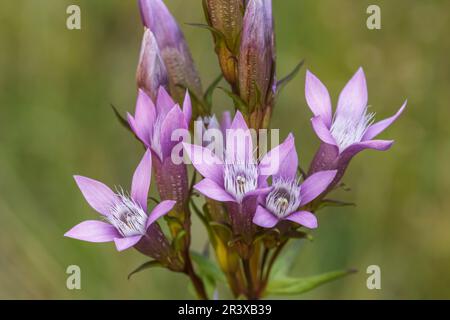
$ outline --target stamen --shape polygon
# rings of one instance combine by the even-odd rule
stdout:
[[[330,130],[332,135],[335,139],[338,146],[340,152],[344,151],[347,147],[355,143],[361,142],[362,138],[367,130],[368,127],[373,123],[374,119],[375,113],[367,113],[367,106],[361,114],[356,116],[351,112],[337,114],[334,119]]]
[[[110,211],[110,215],[106,217],[106,220],[116,228],[122,236],[127,237],[139,235],[144,235],[146,232],[146,225],[148,217],[142,207],[122,191],[118,193],[118,200],[111,206]]]
[[[266,208],[274,214],[280,218],[284,218],[298,209],[301,201],[300,196],[300,186],[296,180],[296,179],[289,180],[283,179],[276,179],[273,183],[273,189],[268,195],[266,199]]]
[[[224,169],[224,185],[226,190],[235,197],[238,202],[241,202],[244,197],[247,193],[256,189],[257,188],[258,174],[258,169],[256,164],[248,163],[225,164]]]

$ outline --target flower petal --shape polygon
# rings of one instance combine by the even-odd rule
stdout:
[[[286,158],[293,149],[295,149],[295,143],[294,136],[290,133],[283,143],[274,148],[265,155],[262,159],[259,164],[260,174],[263,176],[268,176],[273,175],[279,173],[280,169]],[[296,165],[295,171],[297,167]]]
[[[346,161],[348,162],[355,155],[363,150],[368,149],[372,149],[380,151],[385,151],[389,149],[393,145],[394,141],[392,140],[369,140],[371,141],[366,141],[354,144],[346,148],[342,153],[339,158],[339,163],[345,162]]]
[[[150,147],[150,135],[146,132],[140,129],[136,122],[136,121],[132,115],[128,113],[127,112],[127,117],[128,123],[131,129],[134,133],[139,139],[146,147]]]
[[[108,242],[113,241],[116,237],[120,237],[120,235],[114,226],[108,223],[100,221],[94,220],[89,220],[80,223],[64,234],[64,236],[80,240],[97,243]]]
[[[316,116],[311,119],[311,122],[314,130],[317,135],[322,142],[332,145],[336,146],[336,142],[334,138],[331,134],[330,130],[325,124],[320,116]]]
[[[183,113],[185,117],[186,123],[189,125],[191,121],[192,115],[192,105],[190,95],[188,90],[186,90],[186,94],[183,103]]]
[[[258,189],[248,192],[245,194],[242,202],[246,201],[247,199],[251,197],[262,196],[264,197],[265,196],[272,190],[272,187],[265,186]]]
[[[253,219],[253,223],[261,227],[266,228],[272,228],[276,226],[279,221],[276,216],[275,216],[266,209],[261,206],[258,206]]]
[[[135,245],[141,240],[142,236],[143,235],[137,235],[135,236],[119,238],[115,238],[114,240],[116,247],[117,251],[123,251]]]
[[[148,227],[160,218],[165,215],[172,210],[176,203],[176,201],[172,200],[166,200],[161,202],[152,210],[152,211],[148,218],[146,227],[148,228]]]
[[[171,157],[172,149],[181,141],[173,140],[172,136],[175,130],[182,129],[186,130],[188,129],[185,117],[179,106],[175,105],[169,112],[166,116],[161,126],[161,150],[163,159]]]
[[[364,111],[367,105],[368,97],[366,80],[364,72],[362,68],[359,68],[358,70],[352,78],[346,85],[340,94],[336,111],[336,116],[339,114],[351,115],[355,117],[360,117]]]
[[[159,89],[158,94],[156,106],[156,108],[158,116],[164,116],[174,107],[175,103],[169,94],[162,85]]]
[[[208,198],[222,202],[236,202],[236,200],[218,184],[212,180],[208,179],[203,179],[193,187],[195,189],[202,194]]]
[[[308,105],[315,116],[321,116],[326,127],[330,128],[332,120],[332,110],[331,99],[329,93],[327,89],[321,81],[312,73],[308,70],[306,74],[305,91],[306,100]]]
[[[301,211],[293,213],[292,214],[285,218],[285,219],[296,223],[306,227],[310,229],[314,229],[318,227],[318,224],[316,216],[310,212],[306,211]]]
[[[330,170],[326,171],[321,171],[311,175],[301,184],[300,195],[301,201],[300,206],[304,206],[316,198],[325,191],[336,176],[337,170]]]
[[[253,140],[252,133],[249,129],[241,112],[237,111],[230,128],[226,130],[226,147],[225,149],[226,153],[225,157],[227,162],[251,163],[253,160]]]
[[[392,124],[401,115],[405,108],[407,104],[406,100],[403,105],[394,116],[391,117],[380,121],[370,126],[365,133],[362,139],[364,141],[370,140],[377,136],[379,134]]]
[[[98,212],[108,217],[110,207],[114,204],[117,198],[116,194],[108,187],[104,184],[100,182],[86,177],[80,176],[74,176],[74,178],[83,195],[90,206]]]
[[[133,176],[131,190],[131,197],[141,206],[144,211],[147,211],[147,205],[148,193],[151,181],[152,160],[151,153],[150,149],[147,149],[141,161],[135,171]]]
[[[183,146],[186,152],[186,153],[196,170],[205,178],[211,179],[219,185],[223,185],[223,163],[221,159],[212,153],[210,149],[195,145],[184,143],[183,142]]]

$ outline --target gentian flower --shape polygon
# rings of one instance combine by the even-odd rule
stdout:
[[[156,222],[160,218],[168,213],[175,206],[175,201],[167,200],[160,203],[148,214],[147,200],[151,179],[151,155],[148,149],[133,175],[131,190],[129,195],[122,191],[114,192],[106,185],[98,181],[83,176],[74,176],[75,180],[89,205],[104,217],[104,221],[92,220],[85,221],[75,226],[64,235],[68,237],[91,242],[114,242],[119,252],[134,246],[139,251],[156,259],[164,261],[170,253],[170,245]]]
[[[133,131],[146,147],[151,149],[153,157],[153,166],[155,171],[157,184],[160,195],[163,200],[177,200],[177,208],[181,210],[188,196],[188,182],[186,165],[183,163],[174,163],[171,156],[174,148],[179,142],[172,140],[172,134],[175,130],[180,129],[188,130],[188,124],[191,118],[191,102],[188,92],[186,94],[183,106],[183,111],[173,100],[164,88],[160,87],[156,102],[156,106],[146,93],[143,90],[139,89],[135,113],[134,117],[128,113],[128,121]]]
[[[277,172],[280,165],[294,144],[292,134],[281,144],[266,154],[259,162],[254,159],[252,137],[249,129],[241,113],[238,110],[230,127],[227,131],[227,140],[224,159],[212,153],[210,149],[190,144],[184,144],[185,150],[196,170],[205,178],[194,186],[196,190],[208,198],[218,201],[227,203],[233,228],[236,234],[242,234],[248,241],[251,237],[254,228],[252,221],[256,206],[258,196],[269,191],[266,181],[267,177]]]
[[[298,210],[312,201],[324,191],[325,191],[333,180],[337,172],[336,170],[323,171],[313,174],[306,179],[303,183],[299,183],[299,179],[297,175],[298,165],[298,158],[295,146],[293,146],[287,157],[281,164],[278,172],[272,176],[272,189],[267,195],[263,196],[257,209],[253,221],[255,224],[264,228],[271,228],[276,226],[281,220],[287,220],[301,225],[311,229],[318,228],[317,219],[313,213],[303,210]]]
[[[152,100],[156,100],[157,98],[159,88],[162,86],[167,89],[169,84],[167,71],[163,61],[161,55],[158,45],[153,33],[146,27],[145,30],[142,42],[138,66],[136,76],[138,87],[144,90],[149,95]]]
[[[309,172],[310,174],[318,171],[336,169],[338,172],[331,186],[335,185],[342,177],[351,159],[359,152],[366,149],[373,149],[383,151],[388,150],[393,144],[393,140],[373,140],[376,136],[382,132],[398,118],[406,107],[406,101],[395,115],[373,124],[374,113],[369,113],[367,104],[368,98],[366,79],[361,67],[347,84],[340,94],[337,107],[334,116],[332,116],[331,100],[327,89],[317,77],[308,71],[306,78],[305,92],[307,102],[315,117],[311,120],[315,132],[322,142],[321,146],[314,159]]]
[[[143,23],[145,27],[149,28],[155,37],[169,77],[171,94],[175,97],[177,101],[181,101],[184,97],[185,89],[189,89],[197,97],[202,97],[203,93],[200,78],[195,67],[192,57],[184,36],[178,24],[162,0],[139,0],[139,7]]]

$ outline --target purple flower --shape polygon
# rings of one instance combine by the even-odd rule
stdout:
[[[148,149],[135,172],[133,177],[130,196],[122,191],[115,193],[109,187],[98,181],[80,176],[75,176],[74,178],[85,198],[92,208],[102,215],[105,221],[90,220],[80,223],[67,232],[64,236],[90,242],[109,242],[114,241],[118,252],[134,246],[142,251],[158,259],[169,250],[169,245],[166,239],[155,222],[170,211],[175,206],[175,201],[164,201],[159,204],[148,215],[147,200],[151,177],[151,155]]]
[[[337,108],[333,117],[330,97],[327,89],[317,77],[308,71],[306,77],[305,93],[307,102],[315,117],[311,119],[314,130],[322,142],[321,146],[314,159],[310,169],[310,173],[325,170],[338,169],[338,173],[332,185],[336,184],[342,177],[350,161],[356,154],[365,149],[372,149],[384,151],[389,149],[393,145],[393,140],[372,140],[397,119],[406,107],[406,102],[394,116],[373,124],[374,113],[368,112],[368,97],[366,79],[362,68],[360,68],[342,91],[339,97]]]
[[[170,86],[171,93],[180,101],[183,99],[184,91],[182,87],[187,88],[198,97],[202,97],[202,90],[201,83],[190,52],[183,34],[176,21],[169,11],[162,0],[139,0],[139,6],[142,20],[144,25],[151,30],[155,37],[169,76]]]
[[[169,84],[168,79],[167,71],[161,56],[159,48],[153,33],[149,29],[145,28],[145,30],[142,42],[139,61],[136,75],[138,87],[143,89],[150,97],[151,99],[156,100],[159,88],[161,85],[167,89]]]
[[[146,93],[142,90],[139,90],[134,117],[128,113],[128,121],[133,131],[146,147],[152,151],[153,157],[153,162],[159,194],[163,200],[176,200],[179,210],[184,204],[188,195],[188,183],[186,167],[184,163],[175,163],[172,159],[172,153],[179,142],[171,138],[174,131],[178,129],[184,129],[186,133],[192,114],[191,101],[188,93],[186,93],[182,109],[176,104],[163,87],[160,87],[156,101],[156,106]],[[179,154],[183,152],[180,144]]]
[[[269,176],[277,172],[279,165],[286,156],[293,144],[293,137],[290,135],[283,143],[266,154],[259,163],[254,159],[253,152],[254,152],[252,138],[250,131],[241,113],[238,111],[230,127],[227,131],[227,139],[224,160],[219,156],[213,153],[210,149],[194,145],[184,144],[185,151],[196,169],[205,178],[193,187],[202,194],[212,199],[223,202],[243,203],[246,198],[258,195],[267,191],[265,180]]]
[[[297,175],[298,165],[298,157],[294,145],[288,155],[281,164],[278,172],[272,178],[272,189],[268,194],[263,196],[257,209],[253,219],[254,223],[264,228],[271,228],[276,226],[279,221],[284,220],[288,220],[312,229],[317,227],[317,220],[314,214],[308,211],[298,209],[303,207],[312,201],[326,189],[333,180],[336,174],[336,170],[323,171],[313,174],[306,179],[303,183],[299,183]]]

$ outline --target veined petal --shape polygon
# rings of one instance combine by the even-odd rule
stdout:
[[[293,213],[292,214],[285,218],[285,219],[296,223],[306,227],[310,229],[314,229],[318,227],[318,224],[316,216],[310,212],[306,211],[301,211]]]
[[[184,150],[191,161],[196,170],[205,178],[210,179],[216,183],[221,186],[223,185],[223,178],[224,172],[223,167],[223,163],[221,159],[212,153],[210,149],[195,145],[183,143]]]
[[[300,206],[304,206],[313,200],[325,191],[331,183],[337,174],[337,170],[329,170],[327,171],[321,171],[311,175],[301,184],[300,195],[301,201]]]
[[[135,245],[141,240],[142,236],[143,235],[138,235],[134,236],[121,238],[115,238],[114,240],[116,247],[117,251],[123,251]]]
[[[74,176],[74,178],[83,195],[90,206],[98,212],[105,216],[109,215],[109,210],[112,204],[114,204],[117,198],[116,194],[108,187],[104,184],[100,182],[86,177],[80,176]]]
[[[364,72],[362,68],[359,68],[358,70],[352,78],[346,85],[340,94],[336,111],[336,117],[340,114],[351,115],[355,117],[361,117],[367,105],[368,97],[366,80]]]
[[[308,105],[315,116],[321,116],[326,127],[330,128],[332,120],[332,110],[331,99],[328,91],[324,84],[312,73],[308,70],[306,74],[305,91],[306,100]]]
[[[93,220],[89,220],[80,223],[64,234],[64,236],[80,240],[97,243],[108,242],[113,241],[116,237],[120,237],[120,235],[114,226],[108,223],[100,221]]]
[[[370,126],[365,133],[362,139],[364,141],[370,140],[374,138],[392,124],[401,115],[405,108],[407,104],[407,101],[405,101],[401,108],[398,111],[395,115],[389,118],[380,121]]]
[[[226,132],[226,141],[225,156],[226,162],[232,162],[249,163],[253,161],[253,140],[251,132],[248,127],[241,113],[242,112],[237,111],[232,123],[230,127]]]
[[[141,142],[147,147],[151,146],[150,145],[150,137],[147,132],[144,131],[139,129],[139,127],[136,122],[134,118],[131,114],[127,113],[127,120],[129,125],[131,129]]]
[[[331,134],[330,130],[325,124],[320,116],[317,116],[313,118],[312,117],[311,122],[314,130],[317,135],[321,141],[330,145],[332,145],[336,146],[336,142],[334,138]]]
[[[233,120],[231,124],[230,129],[234,129],[235,130],[239,129],[243,130],[247,130],[249,129],[247,124],[241,112],[239,111],[237,111]]]
[[[274,215],[267,210],[261,206],[258,206],[253,219],[253,223],[261,227],[266,228],[272,228],[276,226],[276,225],[279,221]]]
[[[189,126],[192,116],[192,105],[190,95],[188,90],[186,90],[186,94],[183,103],[183,114],[184,114],[187,125]]]
[[[139,131],[143,133],[149,137],[151,133],[156,116],[156,112],[155,107],[153,102],[147,94],[141,89],[139,89],[138,94],[135,113],[134,118]]]
[[[293,149],[295,149],[295,140],[293,135],[290,133],[283,143],[274,148],[265,155],[262,159],[259,164],[260,172],[262,176],[267,176],[274,175],[280,172],[280,170],[286,158]],[[298,165],[294,168],[296,169]]]
[[[160,202],[152,211],[147,221],[147,228],[156,221],[160,218],[165,215],[172,210],[176,203],[176,201],[172,200],[167,200]]]
[[[235,199],[223,188],[214,181],[210,179],[207,178],[202,180],[194,186],[194,190],[195,189],[202,194],[208,198],[222,202],[236,202],[236,199]]]
[[[151,151],[147,149],[133,176],[131,190],[131,196],[141,207],[145,211],[147,211],[147,203],[148,193],[151,181],[152,160]]]

